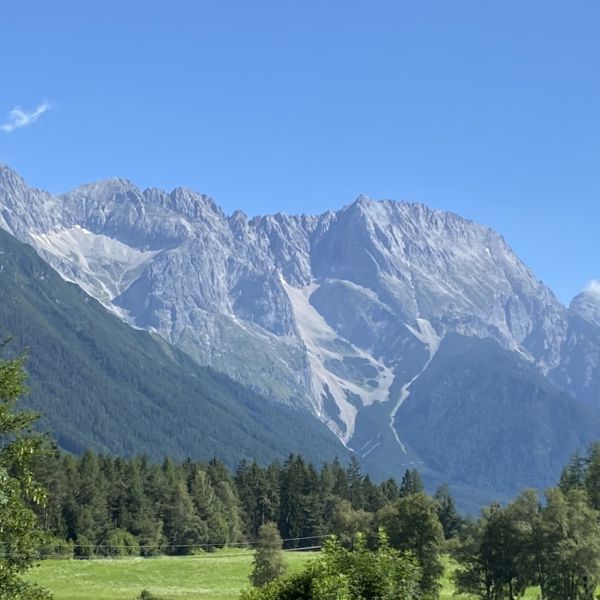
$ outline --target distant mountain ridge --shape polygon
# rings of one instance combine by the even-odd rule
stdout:
[[[515,360],[527,362],[548,385],[595,410],[600,407],[600,329],[592,300],[574,300],[570,308],[564,307],[494,231],[453,214],[416,204],[369,200],[365,196],[338,211],[315,216],[275,215],[251,218],[238,211],[227,217],[211,199],[188,189],[142,191],[127,180],[115,179],[82,186],[58,197],[28,187],[15,172],[0,166],[0,227],[33,246],[65,279],[76,283],[129,324],[155,332],[202,364],[210,365],[275,400],[307,410],[329,426],[333,433],[377,469],[400,468],[429,453],[427,448],[413,446],[414,458],[404,445],[399,424],[410,405],[411,392],[435,362],[435,356],[447,335],[493,340]],[[583,427],[568,446],[586,444],[592,433]],[[436,466],[435,477],[444,477],[444,467]]]

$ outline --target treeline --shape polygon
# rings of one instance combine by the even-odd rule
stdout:
[[[374,549],[383,531],[397,557],[412,557],[418,567],[417,597],[436,598],[443,569],[442,552],[450,552],[458,564],[454,577],[457,590],[489,600],[510,600],[523,595],[529,586],[539,586],[544,600],[592,600],[600,579],[600,442],[584,456],[575,456],[563,470],[558,487],[548,491],[543,502],[532,489],[523,492],[510,505],[491,504],[478,519],[462,520],[446,487],[440,487],[432,498],[425,493],[417,470],[407,470],[400,483],[390,479],[378,485],[362,472],[356,458],[346,466],[335,460],[318,469],[296,454],[267,466],[242,461],[233,473],[221,461],[176,463],[168,458],[158,465],[143,457],[124,459],[87,452],[80,457],[60,453],[37,460],[34,473],[48,491],[47,501],[36,510],[45,530],[53,534],[44,553],[80,557],[133,555],[188,554],[233,545],[253,545],[263,524],[275,523],[286,548],[319,547],[332,533],[341,545],[351,550],[357,539]]]
[[[419,495],[422,510],[430,514],[440,532],[450,536],[457,532],[460,520],[446,488],[441,488],[434,499],[426,497],[418,471],[408,469],[400,483],[392,479],[376,485],[361,469],[355,458],[345,467],[337,459],[317,469],[300,456],[292,455],[282,463],[275,462],[264,468],[255,462],[242,461],[233,474],[221,461],[176,463],[168,458],[159,465],[142,456],[128,459],[99,455],[87,450],[81,457],[58,453],[41,458],[35,465],[36,476],[48,493],[44,506],[38,510],[43,527],[55,537],[48,552],[72,553],[78,557],[121,555],[189,554],[201,549],[208,550],[229,545],[249,543],[256,539],[261,524],[275,522],[287,548],[318,546],[325,535],[336,534],[343,540],[350,540],[357,531],[376,532],[377,526],[391,520],[397,509],[398,502]],[[394,526],[390,523],[388,528],[393,537]]]
[[[510,600],[523,595],[529,586],[539,586],[541,598],[545,600],[593,600],[596,589],[600,583],[600,442],[591,446],[586,456],[576,455],[564,469],[557,487],[547,491],[545,501],[541,502],[534,490],[525,490],[510,504],[504,507],[494,504],[485,509],[480,519],[464,524],[456,541],[451,546],[459,567],[455,575],[458,591],[476,595],[486,600]]]
[[[536,585],[539,600],[594,600],[600,581],[600,443],[592,444],[586,456],[576,455],[563,470],[558,486],[546,492],[543,502],[534,490],[525,490],[508,506],[493,504],[483,510],[480,518],[459,522],[455,530],[458,534],[446,542],[445,548],[457,562],[453,577],[457,592],[487,600],[514,600],[523,596]],[[317,600],[364,598],[372,600],[384,598],[408,600],[432,599],[437,595],[442,572],[431,527],[435,524],[425,511],[427,502],[420,492],[402,498],[372,514],[365,527],[380,526],[383,544],[374,544],[376,551],[368,551],[360,532],[349,552],[344,551],[334,538],[319,560],[299,574],[278,578],[263,587],[249,591],[242,597],[246,600],[282,600],[311,598]],[[388,539],[400,552],[393,555],[389,553]],[[410,559],[415,559],[416,572],[410,568]],[[437,502],[438,519],[442,503]],[[391,576],[402,571],[400,578]],[[432,545],[423,544],[428,539]]]

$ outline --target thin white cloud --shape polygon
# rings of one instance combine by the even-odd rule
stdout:
[[[0,130],[6,133],[10,133],[16,129],[29,126],[37,120],[38,120],[40,116],[49,110],[52,106],[47,102],[43,102],[31,111],[25,111],[19,106],[14,107],[10,112],[7,120],[4,124],[0,125]]]
[[[594,279],[589,282],[588,283],[584,289],[584,291],[594,293],[592,294],[600,295],[600,280]]]

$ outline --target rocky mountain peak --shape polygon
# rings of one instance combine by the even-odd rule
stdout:
[[[71,196],[76,198],[81,197],[92,197],[99,201],[112,199],[118,195],[132,193],[136,195],[140,194],[139,188],[131,181],[125,178],[113,177],[106,179],[81,185],[64,194],[65,197]]]
[[[588,284],[585,289],[572,300],[570,304],[570,310],[575,314],[595,325],[600,326],[600,281],[594,280]]]
[[[174,211],[178,212],[182,215],[191,219],[206,219],[214,218],[222,220],[226,218],[220,207],[208,196],[197,192],[188,187],[177,187],[168,195],[171,201],[169,208]]]
[[[17,182],[24,185],[25,182],[19,174],[6,164],[0,161],[0,182],[3,183],[13,182]]]

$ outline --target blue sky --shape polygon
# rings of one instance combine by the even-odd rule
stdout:
[[[274,212],[311,213],[338,208],[363,193],[375,198],[417,201],[454,212],[494,227],[564,302],[600,273],[598,231],[600,213],[600,4],[596,1],[363,1],[155,1],[119,2],[107,0],[45,2],[21,0],[3,4],[0,43],[0,159],[19,171],[33,185],[57,192],[97,179],[123,175],[143,187],[189,186],[213,196],[228,213],[239,207],[251,215]],[[37,119],[26,125],[28,114],[38,109]]]

